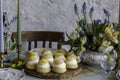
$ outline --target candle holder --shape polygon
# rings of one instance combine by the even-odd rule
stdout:
[[[7,53],[8,52],[1,52],[0,55],[0,68],[3,68],[4,67],[3,62],[3,60],[5,56]]]
[[[17,52],[18,54],[16,59],[14,59],[11,65],[11,68],[19,69],[23,69],[25,64],[25,59],[24,61],[21,57],[20,59],[21,50],[22,46],[21,45],[17,45]]]
[[[21,45],[17,45],[17,49],[18,57],[18,62],[20,59],[21,49]]]

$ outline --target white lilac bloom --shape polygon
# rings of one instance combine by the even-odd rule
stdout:
[[[76,32],[72,32],[69,37],[70,37],[70,39],[74,41],[75,40],[79,37],[79,34]]]
[[[99,47],[99,51],[103,52],[104,53],[110,53],[113,49],[114,47],[109,45],[112,44],[108,41],[103,41],[102,45]]]
[[[80,40],[81,43],[84,44],[87,42],[87,38],[84,36],[85,37],[81,37]]]

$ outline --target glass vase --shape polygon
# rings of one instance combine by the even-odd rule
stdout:
[[[92,64],[96,65],[100,65],[101,63],[102,62],[106,60],[108,56],[105,54],[99,52],[89,51],[84,53],[83,53],[81,57],[82,58],[82,62],[87,64],[90,65],[94,65]]]

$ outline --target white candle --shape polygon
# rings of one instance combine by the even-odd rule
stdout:
[[[0,0],[0,53],[3,52],[4,52],[4,35],[3,32],[4,34],[3,25],[3,7],[2,3],[3,5],[3,0]]]
[[[119,17],[118,21],[119,26],[120,24],[120,0],[119,1],[119,16],[118,19]]]

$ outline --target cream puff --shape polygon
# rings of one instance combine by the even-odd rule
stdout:
[[[50,65],[46,59],[41,59],[37,66],[36,71],[40,73],[49,73],[51,70]]]
[[[46,56],[44,55],[52,54],[53,56],[52,52],[48,49],[44,48],[41,53],[41,56]]]
[[[66,61],[66,67],[69,69],[74,69],[78,68],[78,64],[76,58],[71,56],[67,56]]]
[[[57,54],[56,52],[54,56],[56,60],[57,59],[62,59],[64,62],[66,59],[64,55],[64,54],[57,52]]]
[[[36,61],[35,60],[39,62],[39,56],[37,52],[31,52],[28,57],[28,60],[32,61]]]
[[[44,56],[43,55],[42,59],[46,59],[50,64],[53,63],[54,59],[52,54],[48,54]]]
[[[28,57],[26,64],[26,68],[31,69],[29,70],[34,70],[36,67],[39,61],[39,56],[37,52],[31,52]]]
[[[61,60],[55,59],[52,66],[52,70],[56,73],[62,73],[66,72],[67,68],[66,70],[66,65],[63,60]]]
[[[76,57],[75,53],[73,52],[68,52],[67,55],[68,56]]]
[[[76,56],[74,52],[69,52],[68,51],[67,56],[71,56],[76,58],[78,64],[79,63],[81,62],[80,56]]]
[[[26,68],[31,70],[35,70],[38,63],[38,61],[27,61],[26,66]]]
[[[64,56],[66,55],[67,51],[64,49],[59,49],[55,52],[57,53],[61,53],[65,55]]]
[[[76,56],[77,63],[80,63],[81,61],[80,56]]]

